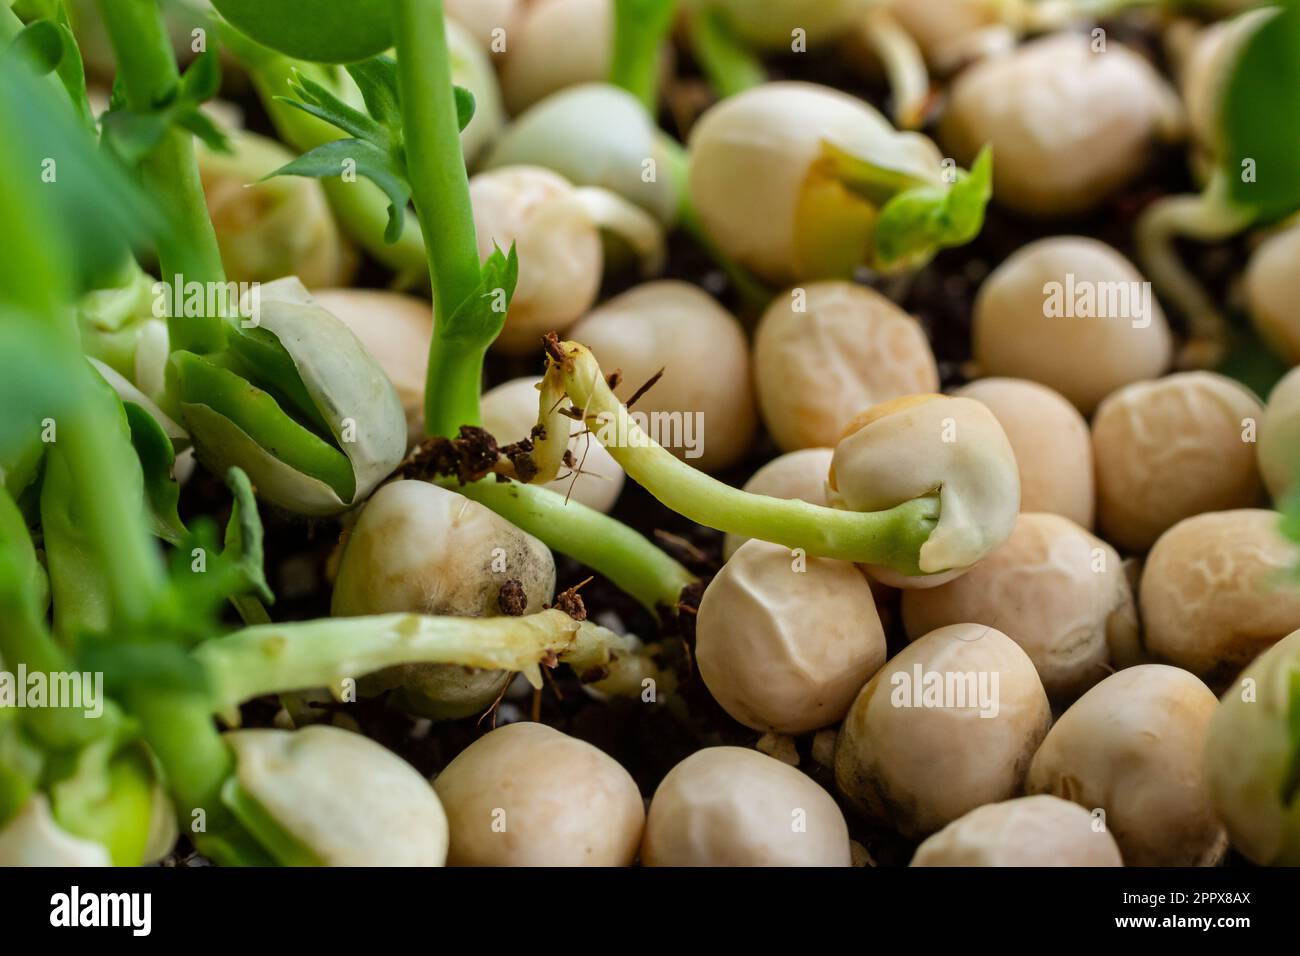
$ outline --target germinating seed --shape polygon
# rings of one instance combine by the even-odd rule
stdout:
[[[0,274],[0,865],[443,866],[889,866],[1112,867],[1300,864],[1297,709],[1300,659],[1300,159],[1286,144],[1300,114],[1284,65],[1300,58],[1294,5],[1202,4],[1188,17],[1112,5],[1093,23],[1073,0],[315,0],[212,0],[212,23],[151,3],[14,4],[0,11]],[[563,877],[532,909],[586,900]],[[1043,893],[1089,907],[1046,875]]]

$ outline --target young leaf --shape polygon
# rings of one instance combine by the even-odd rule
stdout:
[[[346,69],[360,91],[371,117],[389,129],[398,129],[401,125],[400,96],[396,65],[396,61],[391,57],[385,55],[348,65]]]
[[[848,152],[827,140],[821,144],[822,161],[826,171],[845,187],[875,205],[882,206],[892,198],[905,191],[930,186],[930,181],[919,178],[911,172],[883,166]]]
[[[175,454],[171,440],[158,422],[147,410],[132,402],[123,402],[131,432],[131,440],[143,470],[145,501],[151,526],[154,534],[170,544],[177,545],[186,535],[186,529],[178,514],[179,486],[174,477]]]
[[[453,92],[456,104],[459,130],[463,132],[472,120],[476,109],[476,103],[473,93],[468,89],[458,86],[453,86]]]
[[[1300,208],[1300,97],[1295,92],[1300,89],[1300,0],[1276,0],[1277,12],[1256,29],[1243,45],[1228,79],[1220,104],[1223,142],[1219,160],[1233,201],[1257,209],[1265,220],[1280,217]]]
[[[7,183],[0,196],[0,234],[12,236],[35,234],[42,238],[21,255],[12,241],[0,261],[0,299],[14,301],[20,291],[40,283],[50,291],[66,284],[72,294],[108,284],[111,276],[118,273],[130,249],[129,242],[162,235],[166,224],[128,175],[100,153],[87,127],[74,121],[57,91],[31,74],[31,69],[17,58],[0,52],[0,179]],[[49,282],[38,278],[35,259],[59,263]],[[50,177],[56,177],[57,188],[49,184]],[[43,216],[39,228],[33,215]]]
[[[194,61],[182,77],[176,90],[167,101],[146,112],[129,109],[120,87],[115,84],[109,111],[102,117],[103,141],[107,149],[127,166],[133,167],[139,164],[173,125],[189,131],[215,151],[229,152],[229,144],[225,134],[201,109],[203,103],[218,93],[220,82],[220,66],[215,50],[209,49]]]
[[[208,48],[192,62],[181,77],[179,98],[188,104],[196,106],[216,96],[220,89],[221,79],[220,61],[215,48]]]
[[[355,137],[372,143],[387,151],[391,145],[391,138],[384,124],[350,106],[321,84],[295,69],[289,83],[291,90],[297,95],[298,99],[276,96],[276,100],[306,112]]]
[[[226,530],[222,557],[232,563],[239,571],[245,582],[245,593],[255,594],[266,604],[274,604],[274,595],[266,581],[264,569],[263,530],[252,485],[245,473],[240,468],[231,468],[226,474],[226,483],[234,498],[231,515]]]
[[[176,121],[178,126],[189,131],[201,140],[209,149],[224,153],[230,151],[229,141],[225,133],[204,113],[196,109],[181,114]]]
[[[128,168],[135,168],[159,142],[168,129],[169,117],[161,113],[138,114],[121,106],[111,108],[101,116],[101,142],[106,152]]]
[[[984,147],[969,172],[959,172],[955,183],[948,189],[930,186],[907,190],[886,203],[876,224],[875,237],[877,261],[883,266],[923,260],[940,248],[960,245],[970,241],[978,234],[983,222],[984,212],[991,195],[992,156],[989,147]]]
[[[271,451],[278,460],[296,471],[325,483],[344,501],[351,501],[356,491],[356,479],[351,462],[337,447],[318,436],[288,415],[268,392],[254,386],[241,377],[197,354],[181,351],[172,354],[168,374],[174,376],[182,406],[204,406],[228,421],[261,448]]]
[[[80,120],[90,131],[96,129],[88,98],[83,63],[74,37],[66,21],[66,15],[60,6],[58,20],[48,19],[35,20],[23,29],[13,41],[12,49],[21,56],[26,56],[38,74],[54,72],[62,83]]]
[[[444,337],[449,340],[461,339],[473,343],[493,340],[504,325],[508,310],[518,279],[518,258],[514,244],[506,254],[497,246],[482,266],[479,284],[474,293],[454,310],[448,321]]]
[[[373,144],[360,139],[344,139],[323,144],[264,177],[269,178],[279,175],[292,175],[319,178],[339,176],[348,170],[365,176],[381,188],[390,200],[388,225],[385,231],[385,241],[394,243],[402,232],[406,207],[410,199],[410,190],[402,170],[394,166],[391,156]]]
[[[259,43],[297,59],[329,63],[349,63],[375,56],[393,46],[389,0],[213,0],[213,6],[237,28]]]

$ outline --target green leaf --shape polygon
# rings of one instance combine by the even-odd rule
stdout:
[[[400,129],[402,122],[400,103],[400,91],[396,63],[392,57],[384,55],[346,66],[348,73],[356,84],[362,96],[370,116],[389,129]]]
[[[476,103],[473,93],[468,89],[458,86],[453,86],[453,91],[457,112],[459,130],[463,132],[472,120],[476,109]]]
[[[259,383],[291,417],[326,441],[333,441],[330,427],[311,396],[292,357],[275,335],[263,328],[244,328],[237,324],[228,339],[228,351],[222,358],[222,364],[251,381]]]
[[[11,50],[16,54],[27,58],[34,70],[41,75],[51,73],[58,67],[64,52],[62,37],[59,33],[57,24],[49,20],[36,20],[22,29],[12,41]]]
[[[1300,798],[1300,664],[1293,661],[1287,684],[1288,702],[1286,719],[1290,750],[1289,766],[1283,775],[1283,783],[1279,796],[1284,806],[1293,807]]]
[[[392,139],[386,128],[388,124],[379,122],[345,102],[324,86],[295,68],[290,81],[290,88],[299,98],[275,97],[279,101],[308,113],[357,138],[373,143],[385,151],[390,149]]]
[[[76,41],[60,5],[58,13],[59,19],[39,19],[27,25],[13,41],[12,50],[19,55],[27,57],[29,62],[38,73],[43,74],[54,72],[62,83],[78,116],[87,129],[94,130],[95,126],[88,98],[83,64]]]
[[[192,62],[181,77],[180,82],[179,98],[190,105],[198,105],[216,96],[220,90],[221,80],[220,59],[214,47],[207,49]]]
[[[0,260],[0,300],[33,302],[63,288],[72,295],[108,284],[130,254],[132,243],[156,238],[165,232],[165,221],[128,175],[102,154],[87,128],[73,120],[71,112],[51,85],[41,81],[17,58],[0,55],[0,181],[0,236],[40,236],[40,242],[9,242]]]
[[[844,150],[832,142],[823,141],[821,145],[821,156],[831,176],[853,192],[877,206],[882,206],[898,194],[914,189],[932,187],[930,180],[920,178],[912,172],[879,165]]]
[[[147,410],[132,402],[123,402],[131,432],[131,439],[143,470],[145,501],[153,533],[170,544],[177,545],[188,533],[178,514],[179,486],[174,477],[175,454],[171,440],[156,419]]]
[[[226,482],[234,498],[231,515],[225,533],[225,548],[221,557],[232,562],[242,575],[249,593],[254,593],[266,604],[273,604],[275,599],[265,577],[264,566],[263,529],[252,485],[247,476],[241,469],[231,467],[226,476]]]
[[[346,139],[325,143],[269,174],[266,178],[281,175],[291,175],[320,178],[339,176],[348,168],[347,163],[354,163],[354,170],[374,182],[389,197],[388,224],[385,233],[385,242],[394,243],[401,236],[406,208],[410,198],[410,190],[403,171],[394,167],[391,157],[372,143],[357,139]]]
[[[5,360],[5,372],[0,378],[0,473],[10,494],[16,497],[31,478],[48,445],[43,439],[51,437],[46,425],[55,426],[69,406],[76,389],[76,378],[68,364],[53,359],[59,353],[55,333],[39,320],[13,309],[0,307],[0,354]],[[25,480],[15,481],[20,476]]]
[[[107,152],[129,169],[139,165],[150,151],[159,143],[169,127],[171,119],[166,113],[143,114],[130,111],[124,106],[112,108],[101,116],[102,142]]]
[[[208,148],[217,152],[227,153],[231,151],[228,138],[223,130],[208,116],[196,109],[181,114],[176,121],[177,125],[198,137]]]
[[[393,46],[389,0],[213,0],[213,5],[233,25],[259,43],[295,58],[316,62],[347,63],[366,59],[381,53]]]
[[[37,618],[43,620],[48,601],[48,578],[38,558],[25,517],[11,496],[0,488],[0,557],[4,558],[0,566],[0,578],[5,579],[0,589],[7,589],[13,596],[12,600],[19,602]]]
[[[205,405],[229,420],[246,434],[259,446],[293,469],[325,483],[344,501],[350,501],[355,493],[355,475],[350,461],[343,453],[286,414],[271,395],[237,375],[196,354],[180,351],[173,354],[169,361],[179,389],[179,399],[185,405]]]
[[[455,309],[449,319],[444,337],[453,341],[460,340],[472,343],[494,340],[504,325],[518,278],[518,257],[513,243],[507,254],[494,245],[494,250],[482,266],[479,283],[475,292]]]
[[[1219,159],[1232,201],[1259,210],[1262,219],[1278,218],[1300,208],[1300,0],[1276,0],[1277,12],[1258,27],[1243,45],[1229,75],[1219,108],[1223,142]],[[1253,170],[1253,176],[1244,175],[1247,168]]]
[[[991,195],[992,156],[987,145],[980,153],[969,173],[959,172],[955,183],[948,189],[929,186],[906,190],[885,203],[876,225],[875,238],[877,261],[883,266],[924,260],[939,249],[964,244],[975,238],[983,224],[984,212]]]
[[[218,152],[229,152],[230,146],[224,131],[202,111],[202,105],[219,91],[221,79],[219,60],[216,50],[210,47],[196,59],[181,77],[177,86],[167,99],[148,110],[130,109],[121,89],[115,82],[110,108],[102,118],[103,140],[110,152],[128,167],[136,167],[173,126],[187,130],[202,140],[205,145]]]

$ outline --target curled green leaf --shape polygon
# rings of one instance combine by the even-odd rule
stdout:
[[[875,228],[876,259],[882,267],[922,262],[939,249],[968,243],[978,234],[983,222],[984,212],[991,195],[992,156],[989,147],[984,147],[969,172],[957,172],[956,180],[950,187],[924,186],[907,190],[895,196],[884,205]]]
[[[205,357],[182,351],[173,354],[171,360],[187,422],[199,418],[207,427],[195,428],[195,443],[201,455],[209,460],[224,461],[230,452],[241,436],[291,470],[324,483],[344,501],[351,500],[355,490],[355,481],[349,461],[339,450],[286,414],[271,395],[234,373],[217,365]]]

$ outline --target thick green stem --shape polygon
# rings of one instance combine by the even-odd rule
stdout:
[[[553,654],[581,671],[607,663],[611,652],[628,651],[632,643],[596,625],[576,621],[560,610],[553,609],[522,617],[466,618],[394,614],[367,617],[327,618],[298,623],[255,626],[205,642],[194,652],[207,671],[217,712],[230,712],[243,701],[263,695],[322,687],[339,690],[341,682],[396,665],[418,663],[448,664],[525,672],[538,682],[538,664]]]
[[[636,95],[653,117],[657,108],[661,48],[672,25],[677,0],[614,0],[615,25],[611,61],[610,82]]]
[[[725,98],[762,84],[767,81],[767,73],[759,59],[752,54],[735,35],[718,10],[707,6],[692,13],[687,24],[688,37],[693,54],[718,95]]]
[[[729,486],[686,464],[661,447],[641,429],[612,392],[593,355],[585,347],[573,342],[558,343],[560,354],[547,375],[561,374],[566,392],[578,408],[584,409],[586,425],[630,476],[670,509],[703,525],[734,534],[766,540],[818,556],[893,567],[905,573],[917,573],[918,553],[937,523],[940,502],[932,496],[919,498],[882,512],[853,512],[749,493]]]
[[[177,127],[168,130],[141,164],[145,187],[156,197],[169,218],[165,238],[159,240],[160,278],[169,282],[178,276],[187,282],[215,283],[226,281],[215,232],[208,214],[191,133]],[[124,88],[128,108],[143,112],[150,111],[176,92],[180,77],[157,0],[100,0],[100,6],[118,62],[118,76]],[[207,353],[221,350],[226,339],[221,315],[173,316],[168,319],[171,349]]]
[[[476,425],[480,423],[480,397],[482,390],[483,365],[487,350],[487,343],[478,344],[452,339],[439,339],[435,318],[435,333],[431,345],[427,370],[425,431],[429,435],[455,436],[461,425]],[[431,422],[428,416],[436,413],[437,419]],[[434,398],[429,397],[436,390]]]
[[[0,618],[4,623],[0,630],[0,666],[14,674],[21,664],[30,672],[49,674],[65,673],[72,669],[67,654],[55,642],[43,620],[41,572],[25,522],[10,495],[0,488]],[[24,722],[38,741],[48,747],[72,747],[95,736],[99,722],[86,718],[84,709],[45,707],[23,711]]]
[[[169,789],[175,801],[179,826],[205,854],[222,863],[267,863],[272,862],[242,828],[221,799],[222,788],[234,771],[234,758],[217,731],[206,696],[151,688],[127,692],[125,704],[139,722],[144,736],[163,769]]]
[[[108,587],[115,625],[127,627],[145,620],[165,583],[164,567],[145,520],[139,466],[128,432],[121,423],[121,410],[114,392],[87,364],[81,373],[87,381],[78,411],[61,427],[58,444],[70,473],[72,489],[86,523],[85,532],[94,549]]]
[[[393,17],[408,172],[415,207],[425,242],[431,275],[435,322],[426,382],[425,403],[426,433],[433,435],[454,435],[461,424],[478,424],[481,355],[464,344],[461,334],[452,339],[448,321],[458,307],[478,290],[480,265],[454,95],[441,0],[393,0]],[[473,343],[485,349],[490,341]]]
[[[597,571],[656,615],[677,604],[683,588],[697,579],[688,570],[643,536],[615,519],[543,487],[512,482],[503,483],[490,478],[460,487],[450,480],[445,485],[482,504],[555,550]]]

